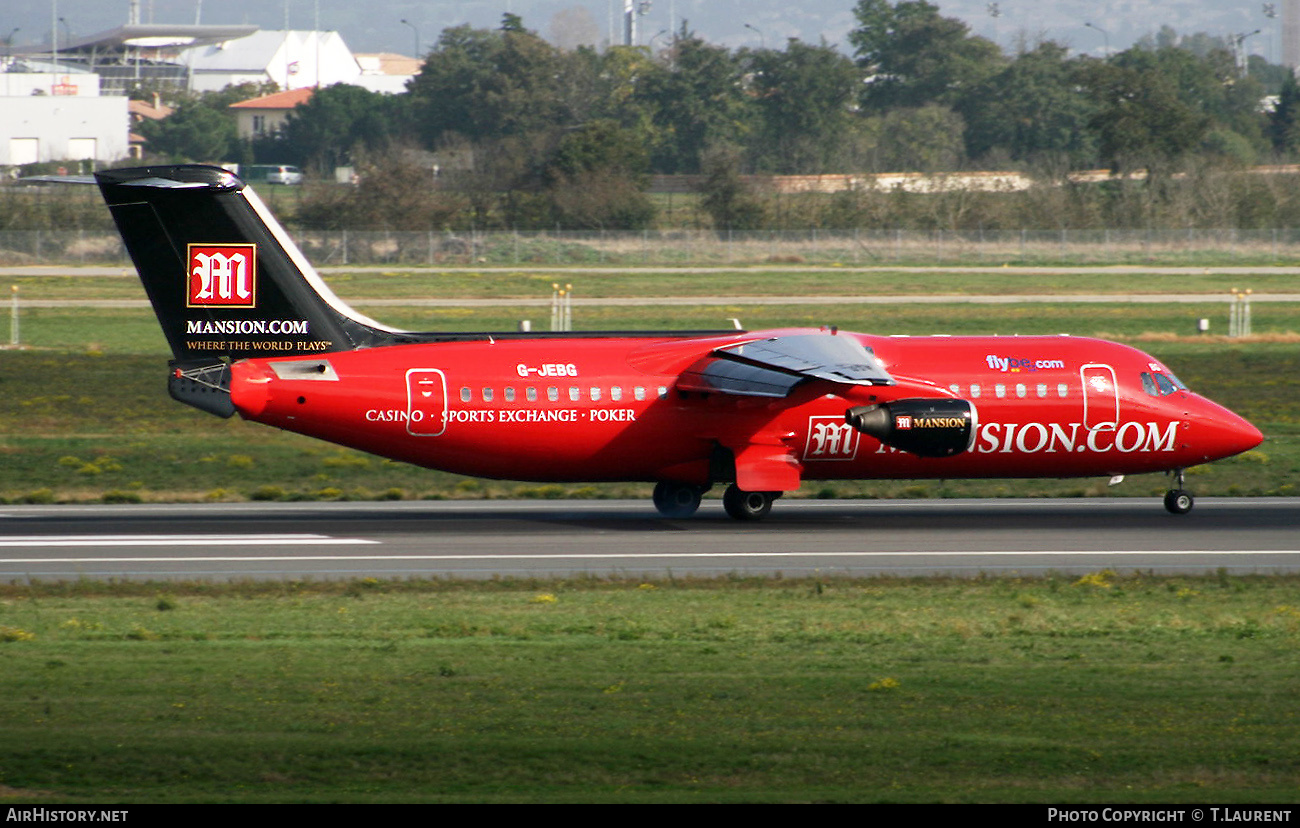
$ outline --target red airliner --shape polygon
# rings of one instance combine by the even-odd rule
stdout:
[[[406,462],[468,475],[528,481],[645,481],[655,483],[654,504],[667,517],[689,517],[711,486],[725,482],[724,509],[737,520],[760,519],[782,493],[798,490],[803,480],[1110,476],[1172,471],[1177,482],[1164,499],[1169,512],[1186,513],[1194,502],[1183,486],[1183,469],[1253,449],[1263,437],[1249,422],[1187,389],[1159,360],[1122,344],[1069,336],[1029,337],[880,336],[807,328],[743,332],[416,333],[392,329],[354,312],[329,290],[253,191],[227,170],[203,166],[162,166],[105,171],[95,175],[174,353],[168,387],[173,398],[214,414],[241,417]]]

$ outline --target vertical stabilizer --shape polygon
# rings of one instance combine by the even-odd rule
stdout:
[[[401,337],[395,332],[351,310],[325,285],[262,202],[236,175],[217,167],[185,165],[109,170],[94,175],[160,322],[178,364],[196,364],[262,356],[287,356],[339,351],[389,343]]]

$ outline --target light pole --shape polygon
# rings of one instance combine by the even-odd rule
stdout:
[[[1271,21],[1275,20],[1278,14],[1275,3],[1262,3],[1262,12],[1270,21],[1270,25],[1272,25]],[[1274,52],[1273,49],[1273,31],[1270,31],[1270,36],[1268,39],[1268,63],[1273,63]]]
[[[1093,29],[1103,34],[1105,47],[1104,48],[1104,57],[1108,58],[1110,55],[1109,36],[1107,31],[1089,22],[1085,22],[1085,26]]]
[[[760,29],[748,23],[743,23],[744,27],[758,34],[760,38],[760,46],[761,50],[766,50],[765,41],[765,35]]]
[[[660,37],[668,33],[668,29],[662,29],[651,38],[649,44],[649,50],[652,57],[654,55],[655,41]]]
[[[1244,41],[1250,37],[1261,33],[1261,28],[1249,33],[1243,33],[1232,36],[1233,49],[1239,72],[1243,76],[1247,75],[1248,66],[1248,62],[1244,47]]]
[[[58,73],[58,46],[57,33],[58,29],[57,24],[58,17],[57,10],[57,0],[51,0],[51,31],[52,53],[52,61],[53,69],[52,80],[56,78]]]
[[[420,56],[420,37],[418,28],[407,20],[401,18],[400,23],[410,27],[413,31],[414,43],[414,57],[418,60]]]

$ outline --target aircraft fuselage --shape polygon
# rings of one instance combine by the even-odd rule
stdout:
[[[1162,394],[1149,377],[1171,376],[1155,358],[1117,343],[1074,337],[886,337],[841,333],[869,348],[904,389],[810,383],[783,400],[683,391],[674,387],[683,365],[673,354],[674,339],[547,337],[403,345],[303,357],[251,359],[235,363],[230,390],[237,410],[246,418],[411,463],[470,475],[532,481],[672,481],[707,485],[715,448],[763,443],[782,448],[798,465],[798,479],[1016,477],[1113,475],[1178,469],[1237,453],[1258,443],[1258,432],[1230,411],[1177,386]],[[979,417],[969,449],[952,457],[923,457],[889,446],[845,423],[845,409],[897,398],[917,388],[971,402]],[[781,332],[745,333],[718,340],[742,342]]]

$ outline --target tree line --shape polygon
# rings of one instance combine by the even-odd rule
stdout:
[[[1242,67],[1227,40],[1204,35],[1181,37],[1168,27],[1105,59],[1079,55],[1052,41],[1021,42],[1011,55],[924,0],[857,0],[847,54],[833,45],[790,39],[783,48],[729,49],[698,38],[685,24],[659,47],[557,48],[507,13],[497,29],[445,28],[403,95],[382,95],[344,84],[321,89],[291,113],[283,131],[241,143],[225,107],[262,91],[248,86],[179,99],[172,117],[140,126],[152,153],[174,159],[291,163],[322,171],[349,164],[362,173],[355,193],[322,190],[303,200],[298,219],[317,226],[639,228],[655,221],[656,204],[644,193],[651,174],[693,174],[703,176],[701,207],[713,225],[740,228],[785,224],[859,226],[853,222],[1010,223],[1018,216],[1070,227],[1089,222],[1164,224],[1188,221],[1188,172],[1204,187],[1207,174],[1295,156],[1300,147],[1300,90],[1291,72],[1254,56]],[[799,174],[1028,168],[1060,192],[1052,197],[946,196],[957,205],[922,207],[900,193],[850,193],[834,198],[776,200],[741,176],[745,174]],[[1236,177],[1216,209],[1215,221],[1263,221],[1259,215],[1241,217],[1224,205],[1248,201]],[[1068,186],[1068,171],[1097,168],[1114,171],[1114,182],[1083,188]],[[1045,220],[1038,211],[1046,200],[1060,202],[1059,211]],[[1261,105],[1272,92],[1276,106]]]

